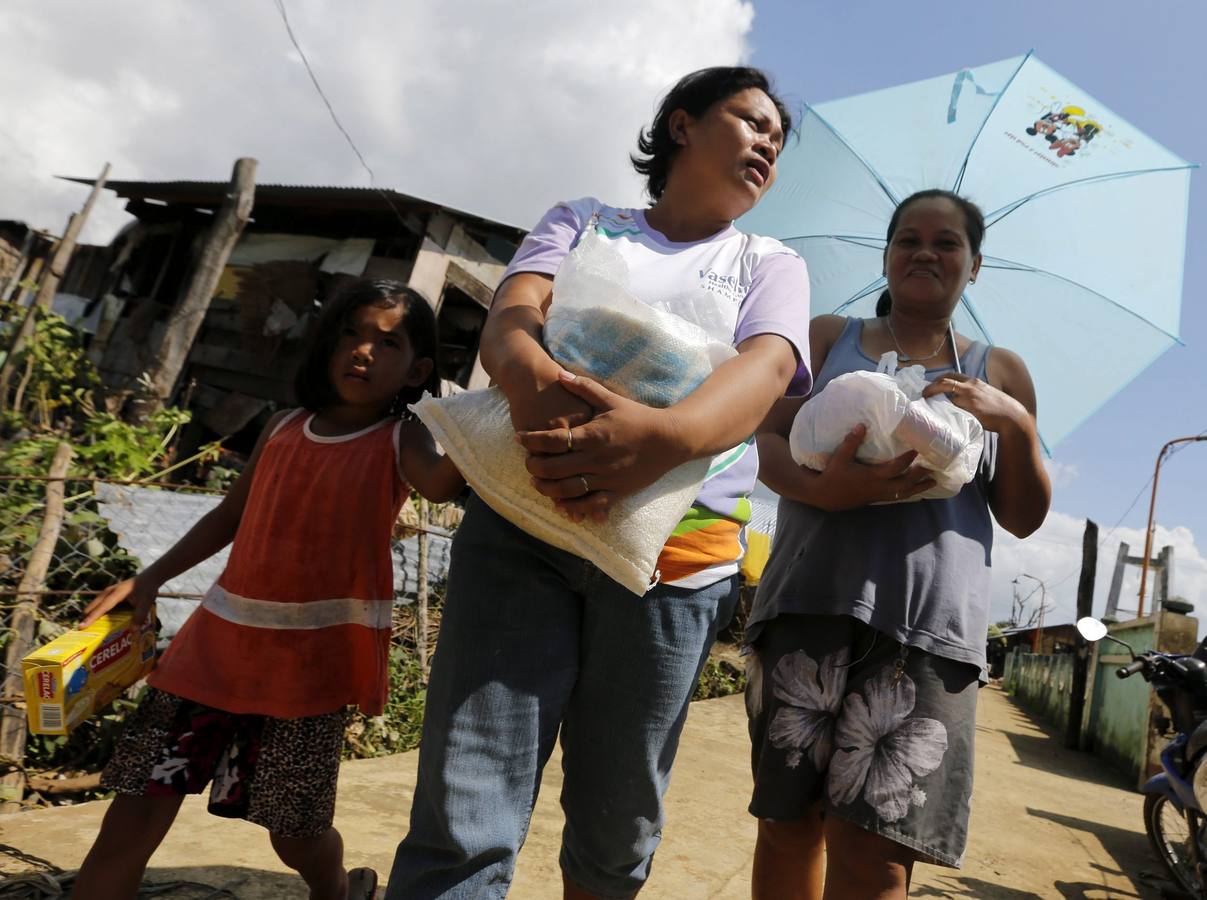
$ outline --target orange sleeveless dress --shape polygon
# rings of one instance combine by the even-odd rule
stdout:
[[[399,422],[390,419],[345,437],[323,437],[310,431],[311,413],[299,409],[282,421],[263,447],[226,569],[172,641],[148,681],[153,687],[224,711],[287,718],[321,715],[354,704],[369,716],[382,713],[388,690],[388,659],[394,591],[390,541],[392,528],[409,490],[398,469]]]

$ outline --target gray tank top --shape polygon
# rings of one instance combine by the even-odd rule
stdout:
[[[955,498],[873,506],[831,513],[781,497],[771,553],[755,597],[746,635],[752,642],[767,622],[782,614],[851,615],[900,642],[943,657],[984,667],[990,599],[990,571],[993,525],[987,499],[997,451],[997,434],[987,433],[979,473]],[[853,371],[875,371],[877,364],[860,349],[863,319],[850,318],[828,355],[813,390],[819,393],[834,377]],[[989,345],[975,341],[960,358],[964,373],[985,380]],[[952,368],[927,369],[927,379],[932,381]]]

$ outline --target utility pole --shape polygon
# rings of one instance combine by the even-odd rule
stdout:
[[[1177,438],[1169,441],[1164,444],[1159,452],[1154,470],[1148,520],[1142,566],[1137,616],[1143,618],[1147,576],[1150,562],[1154,532],[1154,520],[1155,506],[1161,465],[1170,453],[1172,447],[1180,444],[1207,441],[1207,434]]]

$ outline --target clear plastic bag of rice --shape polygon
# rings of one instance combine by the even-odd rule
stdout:
[[[551,356],[569,371],[594,378],[612,391],[649,406],[663,408],[681,400],[697,388],[720,363],[737,355],[732,344],[732,325],[728,332],[715,295],[701,290],[656,308],[634,297],[630,292],[627,265],[616,249],[589,227],[572,253],[567,256],[554,277],[553,294],[544,329],[544,342]]]
[[[569,371],[595,379],[619,395],[662,409],[689,395],[722,362],[737,355],[731,344],[732,330],[711,294],[678,298],[657,309],[631,295],[626,263],[616,250],[588,226],[576,248],[565,258],[554,279],[553,298],[545,321],[544,338],[551,356]],[[535,491],[525,466],[525,451],[516,443],[507,399],[500,389],[493,388],[437,399],[426,397],[412,407],[481,498],[499,514],[538,539],[588,560],[633,593],[642,596],[657,579],[656,566],[662,547],[695,500],[712,461],[701,458],[676,467],[653,484],[612,504],[605,522],[571,522],[557,513],[551,500]]]

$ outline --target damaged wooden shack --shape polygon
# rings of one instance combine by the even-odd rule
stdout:
[[[223,436],[232,450],[247,450],[272,411],[291,402],[291,377],[321,304],[347,283],[361,276],[397,279],[417,289],[434,305],[441,333],[440,373],[448,389],[482,387],[488,382],[478,359],[478,342],[493,292],[525,232],[519,228],[396,192],[367,188],[258,184],[251,217],[231,255],[177,385],[176,403],[193,410],[193,420],[182,440],[181,451]],[[118,234],[105,253],[109,263],[101,280],[92,279],[82,324],[93,333],[89,351],[116,405],[133,391],[159,343],[168,313],[187,283],[199,243],[229,188],[227,181],[110,181],[104,187],[122,197],[135,220]],[[70,179],[91,185],[91,179]]]
[[[0,301],[6,301],[15,295],[22,283],[37,280],[54,244],[54,238],[45,231],[32,228],[23,222],[12,220],[0,220]]]

